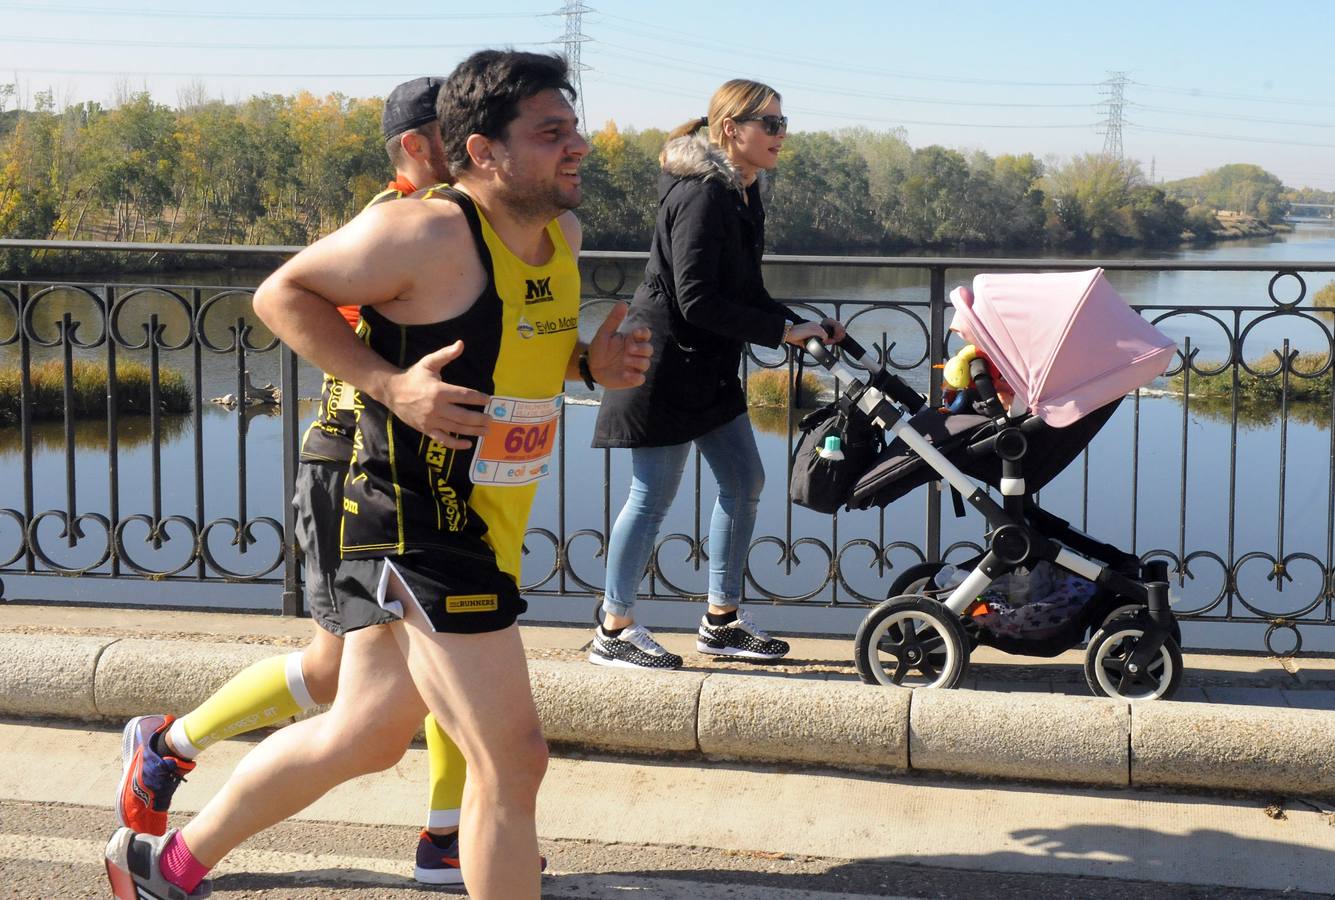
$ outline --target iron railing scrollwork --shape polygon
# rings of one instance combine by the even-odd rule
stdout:
[[[300,579],[290,504],[301,425],[299,392],[318,389],[299,374],[298,361],[254,318],[248,288],[4,280],[0,272],[0,355],[17,373],[16,441],[0,449],[20,459],[13,495],[0,495],[0,579],[26,576],[77,575],[91,579],[168,581],[183,587],[235,582],[276,586],[284,615],[301,612]],[[919,286],[890,300],[876,297],[787,297],[804,315],[835,315],[872,347],[877,357],[940,402],[941,364],[959,344],[949,331],[948,284],[965,272],[1103,268],[1155,272],[1250,272],[1270,275],[1260,303],[1242,306],[1139,306],[1146,319],[1183,338],[1167,376],[1182,392],[1170,435],[1163,405],[1146,421],[1147,392],[1125,403],[1127,452],[1106,461],[1086,449],[1069,494],[1083,528],[1108,484],[1119,484],[1126,537],[1098,535],[1143,557],[1168,561],[1179,594],[1176,609],[1186,619],[1263,625],[1265,649],[1281,653],[1301,650],[1305,627],[1335,625],[1335,317],[1303,304],[1312,275],[1335,276],[1335,263],[1290,263],[769,257],[771,266],[875,267],[920,272]],[[966,558],[983,544],[943,514],[941,491],[928,486],[920,502],[919,533],[906,535],[889,510],[843,513],[817,522],[785,503],[782,514],[763,519],[750,547],[745,582],[747,598],[785,605],[855,606],[878,602],[898,569],[921,560]],[[532,596],[597,596],[617,491],[613,453],[569,446],[561,428],[553,502],[556,511],[528,531],[524,590]],[[697,599],[701,592],[690,585],[708,561],[707,518],[712,496],[696,453],[682,523],[659,536],[643,589],[653,599]],[[628,299],[640,277],[646,254],[588,253],[583,260],[586,321],[600,320],[611,302]],[[87,471],[89,433],[75,415],[80,361],[92,361],[105,375],[105,428],[95,442],[106,461],[106,479]],[[245,398],[249,372],[270,371],[283,398],[279,437],[257,447]],[[41,361],[60,370],[56,423],[39,423],[34,368]],[[1244,396],[1259,384],[1266,389],[1265,420],[1274,451],[1263,461],[1250,444],[1241,458],[1239,436],[1255,430],[1256,405]],[[126,412],[119,370],[133,359],[149,371],[145,416]],[[781,371],[792,385],[800,372],[791,354],[753,347],[743,357],[743,371]],[[1146,517],[1147,483],[1163,484],[1172,471],[1177,521]],[[240,401],[226,413],[230,438],[207,409],[206,384],[226,384]],[[190,410],[182,415],[162,410],[167,373],[185,384]],[[790,460],[798,411],[790,404],[774,416]],[[1326,433],[1321,465],[1312,465],[1313,429],[1301,430],[1302,452],[1293,446],[1297,426],[1313,422]],[[1223,451],[1218,480],[1202,484],[1200,457]],[[1206,417],[1225,438],[1202,448],[1197,433]],[[1274,525],[1264,542],[1242,532],[1262,515]],[[1308,528],[1295,536],[1291,523],[1295,505],[1306,511]],[[782,489],[790,472],[770,471],[768,492]],[[1201,522],[1206,508],[1221,510],[1222,521]],[[1212,401],[1196,388],[1226,386]],[[183,447],[164,460],[164,448],[174,440]],[[1219,540],[1201,537],[1207,526],[1220,531]]]

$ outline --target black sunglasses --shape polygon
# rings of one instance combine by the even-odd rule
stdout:
[[[734,122],[741,123],[752,121],[761,122],[765,133],[770,136],[776,136],[787,130],[788,120],[787,116],[772,115],[754,116],[735,117]]]

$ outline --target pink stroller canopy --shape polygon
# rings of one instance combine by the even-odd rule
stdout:
[[[950,294],[957,313],[952,328],[988,356],[1030,412],[1054,427],[1063,427],[1151,382],[1166,370],[1176,349],[1174,342],[1130,308],[1105,279],[1102,268],[1079,272],[1035,274],[981,274],[975,277],[972,291],[962,285]]]

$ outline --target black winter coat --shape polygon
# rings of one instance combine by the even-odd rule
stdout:
[[[624,329],[646,324],[652,331],[653,359],[644,384],[636,388],[606,391],[593,437],[593,447],[663,446],[688,442],[745,413],[747,404],[738,373],[745,343],[779,347],[786,319],[798,320],[787,308],[770,297],[763,284],[761,268],[764,240],[764,213],[757,182],[747,188],[745,203],[737,174],[721,151],[701,136],[679,138],[667,144],[664,168],[659,180],[659,207],[644,280],[634,294]]]

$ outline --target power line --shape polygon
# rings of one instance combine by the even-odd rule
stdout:
[[[1220,92],[1190,88],[1150,84],[1134,81],[1135,86],[1146,90],[1202,98],[1222,99],[1249,102],[1257,102],[1271,104],[1325,107],[1335,109],[1335,103],[1329,102],[1280,98],[1224,92]]]
[[[107,70],[60,68],[13,68],[6,70],[18,74],[60,74],[67,75],[156,77],[161,78],[255,78],[259,79],[280,78],[340,78],[344,79],[367,78],[409,78],[419,76],[420,72],[411,71],[395,72],[206,72]]]
[[[1335,123],[1325,123],[1307,122],[1221,113],[1203,112],[1184,109],[1159,107],[1132,102],[1127,102],[1126,106],[1130,108],[1144,111],[1177,115],[1183,115],[1198,118],[1216,119],[1288,126],[1320,128],[1335,128]]]
[[[1095,124],[1090,122],[1047,124],[952,122],[927,121],[841,112],[824,108],[819,109],[785,104],[785,111],[828,117],[832,119],[881,123],[895,125],[907,125],[970,128],[991,128],[1017,130],[1089,129]],[[703,97],[700,93],[663,87],[659,85],[603,71],[599,80],[611,84],[670,95],[692,98],[698,101]]]
[[[479,46],[478,42],[456,43],[428,43],[406,44],[399,43],[349,44],[234,43],[201,41],[196,42],[180,41],[126,40],[98,38],[11,36],[0,36],[0,44],[11,43],[83,45],[122,47],[205,49],[302,50],[424,50],[473,48]],[[514,42],[513,46],[542,46],[550,42]]]
[[[1155,133],[1252,143],[1268,144],[1325,149],[1335,149],[1335,144],[1298,141],[1287,139],[1271,139],[1246,137],[1235,135],[1230,135],[1153,127],[1128,122],[1126,126],[1134,130]]]
[[[774,62],[779,59],[784,64],[796,64],[836,71],[887,76],[908,80],[961,84],[1058,88],[1095,86],[1096,82],[1045,82],[990,79],[963,76],[929,75],[876,67],[841,65],[828,60],[783,53],[752,51],[737,46],[735,42],[716,41],[687,32],[601,11],[599,15],[644,26],[646,31],[605,23],[606,27],[643,38],[682,44],[715,53],[726,52],[729,57],[742,56]],[[664,34],[675,35],[668,39]]]
[[[26,11],[53,14],[99,15],[103,16],[196,19],[260,20],[337,21],[368,21],[385,22],[387,17],[384,12],[370,13],[248,13],[231,10],[201,10],[183,11],[166,9],[118,8],[83,6],[52,6],[47,3],[0,2],[0,10]],[[395,10],[392,16],[394,20],[468,20],[532,18],[538,13],[417,13]]]
[[[803,89],[830,94],[870,99],[943,106],[981,107],[985,108],[1090,109],[1091,103],[1056,104],[1040,103],[1033,104],[980,101],[959,101],[936,98],[927,98],[837,87],[806,82],[786,81],[783,90]],[[640,51],[600,41],[597,45],[600,51],[616,58],[654,66],[670,68],[677,72],[688,71],[698,74],[716,74],[724,76],[737,73],[735,68],[731,69],[697,64],[686,67],[681,59],[647,51]],[[606,47],[616,48],[609,52]],[[654,62],[655,58],[664,62]]]

